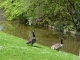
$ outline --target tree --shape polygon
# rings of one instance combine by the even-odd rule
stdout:
[[[69,27],[70,26],[72,27],[68,29],[70,30],[75,29],[76,29],[76,31],[80,30],[80,26],[79,28],[80,24],[80,16],[79,18],[80,14],[80,1],[78,0],[6,0],[2,2],[1,7],[4,8],[5,12],[5,16],[9,19],[7,20],[13,20],[17,19],[22,21],[23,20],[27,20],[28,22],[34,20],[38,19],[36,18],[42,19],[43,22],[46,22],[47,21],[49,25],[53,25],[57,27],[55,28],[58,28],[58,26],[61,26],[65,29]],[[56,25],[55,23],[57,22],[57,24],[59,23],[62,25]]]

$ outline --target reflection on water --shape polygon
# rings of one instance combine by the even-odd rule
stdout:
[[[26,39],[26,40],[30,38],[32,35],[31,31],[34,29],[35,29],[36,39],[37,37],[37,43],[40,44],[50,47],[52,44],[59,43],[61,38],[62,37],[60,33],[53,31],[50,30],[45,28],[37,28],[29,26],[26,26],[22,24],[11,23],[7,22],[6,24],[6,22],[0,25],[6,26],[6,29],[4,30],[3,31],[8,33],[19,37],[22,38]],[[64,45],[61,50],[64,51],[78,55],[79,55],[79,41],[74,37],[73,37],[66,35],[66,40],[64,41]],[[25,41],[25,43],[26,43],[26,42]]]

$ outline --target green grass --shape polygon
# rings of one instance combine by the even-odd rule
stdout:
[[[68,53],[60,51],[61,52],[57,52],[57,51],[45,46],[37,44],[34,44],[34,46],[29,46],[25,44],[26,42],[26,40],[13,36],[2,32],[0,32],[0,60],[78,60],[78,56]]]

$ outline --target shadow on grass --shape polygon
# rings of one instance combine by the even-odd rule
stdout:
[[[41,48],[43,47],[37,46],[32,46],[37,48]]]
[[[37,48],[43,48],[41,46],[31,45],[27,45],[29,46]]]

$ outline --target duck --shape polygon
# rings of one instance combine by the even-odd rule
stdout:
[[[33,30],[32,33],[33,37],[29,39],[27,43],[25,44],[29,44],[33,45],[36,41],[35,32],[34,34],[35,30]]]
[[[63,37],[61,40],[61,43],[57,43],[51,46],[51,48],[59,51],[62,46],[63,48],[63,40],[65,40]]]

